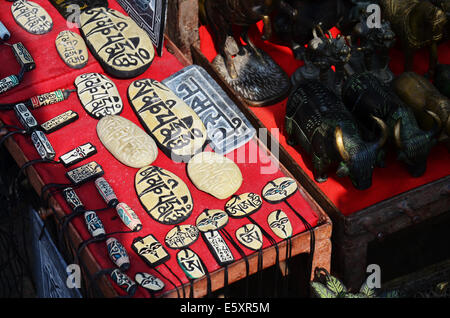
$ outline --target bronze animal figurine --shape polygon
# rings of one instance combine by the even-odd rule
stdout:
[[[207,21],[215,37],[215,43],[217,51],[224,57],[226,66],[229,74],[232,79],[237,78],[237,73],[233,61],[233,56],[237,55],[240,50],[240,41],[236,41],[233,34],[232,26],[235,25],[243,27],[241,34],[242,39],[247,43],[254,53],[262,59],[259,52],[251,41],[248,36],[248,28],[263,19],[264,23],[264,32],[263,39],[267,39],[271,37],[272,31],[272,24],[269,16],[272,11],[280,6],[280,0],[205,0],[204,4]]]
[[[399,76],[394,80],[393,85],[396,93],[408,106],[412,108],[421,127],[428,129],[432,128],[434,121],[426,111],[428,110],[438,115],[442,123],[444,123],[444,132],[450,137],[450,99],[442,95],[434,85],[427,79],[413,72],[405,72]]]
[[[349,176],[355,188],[362,190],[369,188],[372,183],[372,173],[378,159],[378,152],[383,146],[387,139],[387,128],[385,123],[374,115],[371,120],[379,127],[381,134],[377,141],[369,142],[363,140],[356,119],[346,108],[338,96],[321,82],[317,80],[307,80],[300,83],[288,98],[285,122],[289,145],[300,144],[305,151],[311,156],[314,179],[318,182],[323,182],[327,180],[327,172],[334,165],[338,166],[337,173],[339,177]]]
[[[438,62],[438,49],[437,51],[438,42],[442,40],[444,36],[444,32],[447,22],[447,17],[443,10],[427,1],[419,0],[379,0],[383,12],[384,18],[390,22],[393,30],[396,34],[399,41],[402,45],[405,53],[405,71],[413,71],[413,65],[414,51],[421,48],[429,47],[430,51],[428,74],[432,77],[436,66]]]

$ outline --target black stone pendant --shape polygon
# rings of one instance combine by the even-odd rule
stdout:
[[[97,153],[97,150],[95,146],[90,143],[86,143],[86,144],[80,146],[66,153],[59,157],[59,160],[66,168],[78,163],[84,160],[85,159],[90,157]]]
[[[100,177],[104,175],[104,171],[100,165],[94,161],[93,161],[81,166],[67,172],[66,173],[67,178],[71,181],[73,185],[79,185]]]

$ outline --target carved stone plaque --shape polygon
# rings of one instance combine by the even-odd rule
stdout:
[[[129,269],[130,267],[130,262],[129,257],[124,247],[117,239],[113,237],[109,237],[106,241],[107,248],[109,256],[112,261],[120,270],[125,271]]]
[[[134,295],[136,291],[137,287],[136,283],[129,278],[126,274],[122,272],[118,269],[114,269],[110,274],[110,276],[117,285],[121,288],[126,291],[128,295]]]
[[[90,143],[86,143],[86,144],[79,146],[76,148],[66,153],[59,157],[59,161],[65,166],[63,167],[69,167],[82,161],[85,159],[90,157],[97,153],[97,150],[95,146]]]
[[[47,33],[51,30],[53,26],[53,22],[49,14],[39,5],[31,1],[23,0],[18,0],[13,3],[11,7],[11,11],[15,21],[19,25],[28,32],[34,34],[43,34]]]
[[[260,209],[262,205],[262,200],[260,196],[254,193],[245,193],[238,196],[235,196],[227,202],[225,206],[225,210],[230,217],[239,218],[245,217],[250,215],[254,213]]]
[[[163,263],[168,260],[170,256],[162,244],[151,234],[143,238],[138,237],[133,240],[132,249],[151,267],[155,267]]]
[[[135,276],[135,280],[137,284],[151,292],[157,292],[162,290],[165,286],[165,285],[162,280],[152,275],[145,272],[137,272]]]
[[[211,141],[211,146],[215,152],[224,155],[245,144],[252,139],[256,132],[254,128],[237,106],[228,96],[212,77],[201,67],[197,65],[189,65],[161,82],[167,86],[179,97],[185,101],[198,115],[206,127],[208,136]]]
[[[263,242],[263,238],[261,230],[258,225],[252,224],[247,224],[237,229],[235,235],[239,242],[246,247],[252,250],[258,250],[262,248]]]
[[[111,116],[105,116],[99,121],[96,128],[98,137],[107,150],[118,160],[125,165],[134,168],[141,168],[151,164],[157,157],[158,153],[158,149],[154,140],[138,126],[131,121],[123,117],[122,116]]]
[[[195,226],[187,224],[182,225],[178,225],[171,229],[166,235],[165,240],[166,246],[173,249],[180,249],[185,248],[191,245],[198,239],[199,235],[199,231]]]
[[[54,159],[56,154],[52,146],[47,138],[43,132],[38,130],[34,130],[31,135],[31,139],[37,151],[42,159],[52,160]]]
[[[84,214],[85,222],[88,230],[92,237],[96,238],[105,235],[105,230],[103,225],[100,219],[97,214],[93,211],[86,211]]]
[[[42,130],[47,134],[54,132],[67,125],[75,121],[79,118],[79,115],[75,112],[71,110],[69,110],[47,121],[42,124],[41,125]]]
[[[234,257],[231,251],[223,238],[218,231],[211,231],[207,232],[202,232],[202,236],[208,248],[220,266],[224,266],[229,264],[234,261]]]
[[[192,280],[194,279],[198,279],[206,275],[205,266],[199,257],[196,253],[189,249],[183,249],[177,253],[177,259],[178,263],[185,273],[188,278]]]
[[[66,65],[72,68],[77,69],[83,68],[87,64],[88,60],[88,52],[87,48],[83,39],[79,34],[69,30],[65,30],[60,32],[56,38],[55,43],[59,55]]]
[[[121,113],[123,109],[123,104],[119,93],[115,84],[108,78],[104,75],[99,73],[86,73],[78,76],[75,80],[75,85],[77,89],[77,93],[83,107],[88,114],[95,119],[99,119],[107,115],[117,115]]]
[[[199,231],[204,232],[212,231],[216,231],[221,229],[227,225],[229,218],[227,213],[221,210],[214,209],[210,210],[207,209],[198,216],[196,221],[196,225]]]
[[[94,161],[93,161],[81,166],[67,172],[66,173],[67,178],[75,185],[79,185],[89,181],[95,179],[104,175],[104,171],[100,165]]]
[[[282,239],[285,239],[291,237],[293,232],[293,229],[289,219],[285,212],[281,210],[276,210],[269,214],[267,221],[269,226],[276,235]]]
[[[128,97],[130,104],[146,130],[152,135],[162,151],[174,161],[186,161],[195,154],[201,151],[205,145],[207,138],[206,129],[202,122],[195,112],[182,100],[178,97],[166,86],[155,80],[149,79],[143,79],[132,82],[129,87],[128,92]]]
[[[135,180],[135,188],[141,203],[148,214],[155,220],[163,224],[177,224],[182,222],[189,217],[193,209],[193,202],[191,194],[186,184],[176,175],[162,168],[154,166],[149,166],[141,169],[136,173]]]
[[[298,187],[296,181],[291,178],[287,177],[282,177],[269,182],[263,189],[262,194],[263,198],[267,201],[271,203],[278,203],[286,199],[291,196],[297,191]]]
[[[222,200],[228,198],[236,192],[242,184],[243,179],[239,167],[230,159],[213,152],[201,152],[190,159],[187,166],[188,175],[194,185],[200,190],[210,194],[215,197]]]
[[[133,78],[145,72],[151,64],[154,58],[155,54],[152,42],[146,32],[139,27],[131,18],[113,9],[101,7],[83,10],[80,16],[81,32],[85,39],[89,49],[96,59],[107,73],[115,77],[122,78]]]

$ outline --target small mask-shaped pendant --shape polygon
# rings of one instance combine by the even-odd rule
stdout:
[[[162,280],[150,274],[143,272],[137,272],[135,276],[135,280],[137,284],[153,293],[153,292],[157,292],[163,290],[165,286],[165,285]]]
[[[271,203],[278,203],[286,199],[291,196],[297,191],[298,187],[296,181],[291,178],[287,177],[281,177],[270,182],[263,188],[262,193],[263,198],[267,201]]]
[[[143,238],[139,236],[133,240],[132,249],[151,267],[155,267],[165,262],[170,258],[170,254],[166,250],[162,244],[151,234],[150,234]]]
[[[262,248],[263,244],[263,238],[261,230],[258,225],[252,224],[247,224],[237,229],[235,235],[239,242],[246,247],[252,250],[259,250]]]
[[[129,278],[126,274],[122,272],[118,269],[114,269],[111,273],[110,276],[117,285],[125,291],[126,291],[128,295],[132,296],[135,294],[137,287],[136,283]]]
[[[215,209],[211,211],[207,209],[201,213],[197,218],[196,223],[197,228],[202,232],[217,231],[221,229],[226,226],[229,220],[228,214],[224,211]]]
[[[276,235],[282,239],[285,239],[291,237],[293,232],[292,226],[288,217],[282,210],[276,210],[269,214],[267,221],[269,226]]]

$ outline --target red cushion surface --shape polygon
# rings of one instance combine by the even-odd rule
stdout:
[[[96,120],[90,117],[83,109],[75,92],[66,101],[34,110],[33,114],[40,124],[70,109],[76,111],[80,116],[79,120],[60,130],[47,135],[58,156],[89,141],[97,147],[98,154],[74,166],[79,166],[93,160],[99,163],[105,171],[105,177],[114,189],[119,199],[128,204],[136,213],[144,224],[141,232],[114,236],[122,242],[129,254],[132,266],[126,273],[133,279],[136,272],[147,272],[155,274],[131,249],[131,244],[134,237],[152,234],[163,244],[165,235],[173,226],[161,225],[146,214],[137,197],[134,188],[134,177],[138,169],[129,168],[118,161],[103,147],[96,134]],[[10,31],[12,36],[8,43],[23,42],[35,59],[36,69],[26,74],[21,85],[0,96],[0,104],[23,100],[36,95],[62,88],[74,88],[73,82],[79,74],[90,72],[104,72],[90,53],[88,65],[79,71],[68,68],[59,57],[54,42],[60,31],[67,29],[66,22],[53,6],[47,1],[36,0],[51,15],[54,25],[50,33],[43,35],[33,35],[20,28],[14,21],[10,9],[11,3],[4,1],[0,2],[0,19]],[[131,120],[141,127],[127,100],[126,90],[132,81],[141,78],[152,78],[160,81],[181,69],[183,65],[165,49],[162,57],[156,57],[151,66],[144,74],[134,79],[124,80],[115,79],[108,75],[115,83],[121,95],[124,105],[122,116]],[[260,150],[257,160],[236,160],[243,174],[244,182],[237,194],[248,192],[260,193],[267,182],[284,175],[277,166],[268,175],[261,170],[269,168],[268,157]],[[207,194],[196,189],[187,177],[185,164],[176,164],[159,151],[158,158],[153,164],[173,172],[186,182],[192,194],[194,203],[194,211],[185,223],[194,224],[197,217],[205,208],[214,209],[223,209],[227,200],[218,200]],[[304,227],[284,203],[273,205],[266,202],[253,218],[270,233],[266,220],[269,213],[277,209],[283,209],[291,219],[295,234],[303,232]],[[61,165],[49,164],[36,164],[35,168],[45,183],[69,183],[64,173],[68,170]],[[106,206],[92,182],[80,187],[75,191],[88,209],[100,209]],[[19,67],[8,46],[2,44],[0,51],[2,62],[0,78],[18,72]],[[307,220],[313,226],[317,225],[318,217],[298,191],[289,201]],[[122,223],[114,210],[110,209],[98,213],[108,233],[128,230]],[[190,247],[201,257],[210,272],[218,269],[219,267],[201,238]],[[105,242],[92,244],[88,247],[101,267],[105,269],[115,267],[108,257]],[[13,136],[29,160],[35,159],[39,157],[28,136]],[[171,255],[168,265],[185,284],[189,282],[175,260],[176,251],[167,248]],[[82,217],[76,217],[72,222],[84,240],[89,236]],[[0,119],[7,124],[20,125],[12,111],[0,112]],[[244,219],[238,220],[232,219],[226,227],[229,232],[234,234],[235,230],[250,221]],[[248,153],[248,149],[257,147],[254,141],[229,154],[229,158],[239,158],[238,153]],[[55,196],[67,214],[71,210],[60,195]],[[179,285],[175,278],[162,266],[158,266],[161,272]],[[109,1],[111,8],[124,12],[116,2]],[[140,287],[135,296],[144,297],[149,295]],[[235,249],[231,248],[236,260],[241,258]],[[166,280],[165,292],[172,288]],[[254,252],[242,247],[248,255]],[[121,294],[125,293],[116,286],[116,290]],[[264,247],[269,246],[269,242],[265,240]]]
[[[394,154],[388,154],[387,168],[378,168],[374,169],[372,187],[367,190],[361,191],[354,188],[348,178],[338,178],[334,172],[330,171],[328,180],[324,183],[315,183],[338,209],[342,214],[347,216],[353,213],[389,198],[446,176],[450,174],[450,154],[442,144],[432,148],[428,161],[428,167],[426,173],[419,178],[411,177],[402,163],[397,161]],[[287,98],[281,102],[265,107],[250,107],[250,109],[267,129],[279,128],[279,142],[287,151],[296,163],[314,180],[309,155],[299,146],[292,147],[287,144],[285,128],[285,114]],[[255,27],[251,28],[249,34],[256,45],[270,55],[290,77],[297,68],[303,65],[303,61],[296,60],[289,48],[261,40],[262,22]],[[205,26],[200,26],[201,50],[208,60],[212,61],[217,55],[210,32]],[[394,74],[397,75],[403,72],[403,53],[395,47],[391,52],[391,61],[390,66]],[[415,71],[420,74],[424,74],[427,70],[428,62],[428,54],[427,50],[420,50],[415,58]],[[450,63],[450,41],[439,45],[439,57],[441,63]],[[338,31],[335,27],[331,32],[335,37]]]

